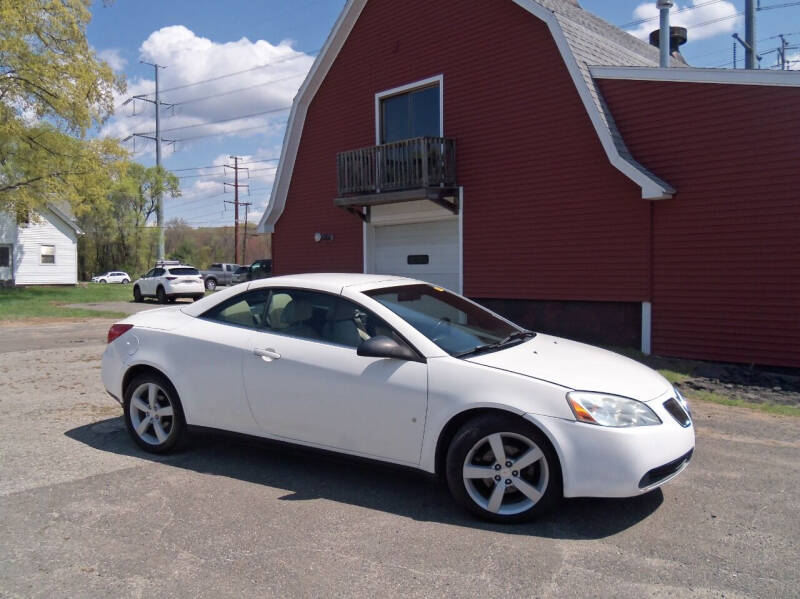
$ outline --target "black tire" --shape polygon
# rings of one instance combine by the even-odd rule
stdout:
[[[130,280],[128,279],[124,279],[120,282],[123,284],[129,284],[130,282]]]
[[[194,302],[198,301],[204,297],[204,295],[196,295],[192,298]]]
[[[141,293],[140,289],[137,284],[137,286],[134,286],[133,291],[134,302],[140,303],[143,301],[143,297]]]
[[[167,302],[167,296],[163,287],[161,286],[157,287],[156,295],[158,303],[162,304],[166,304]]]
[[[519,417],[509,414],[488,414],[473,419],[464,424],[451,441],[446,458],[446,478],[449,489],[456,501],[481,519],[501,523],[512,523],[530,520],[544,513],[556,505],[564,497],[560,464],[555,451],[546,436],[531,424]],[[485,468],[496,468],[490,444],[485,438],[501,432],[507,464],[523,455],[528,448],[538,447],[543,455],[539,460],[516,473],[522,481],[539,488],[541,496],[534,502],[514,486],[512,477],[504,470],[514,468],[503,463],[496,476],[501,477],[497,483],[494,478],[475,478],[467,482],[464,477],[465,462],[471,454],[470,464]],[[502,484],[500,510],[509,510],[505,513],[489,511],[493,488]],[[473,496],[485,502],[488,506],[480,505]]]
[[[107,280],[101,279],[100,282],[102,284],[106,284],[107,282]]]
[[[211,291],[215,290],[217,286],[217,281],[213,278],[209,278],[205,279],[205,289]]]
[[[129,433],[136,443],[143,449],[151,453],[161,454],[170,452],[182,446],[187,438],[186,425],[181,403],[176,390],[169,380],[155,372],[141,374],[133,378],[125,389],[123,406],[125,423]],[[134,419],[141,425],[148,417],[142,418],[143,411],[133,406],[133,396],[141,387],[153,384],[159,388],[155,398],[160,410],[169,406],[172,408],[172,416],[159,416],[161,430],[166,432],[166,438],[159,443],[154,424],[152,416],[141,436],[136,430]],[[148,442],[147,438],[151,438],[152,442]]]

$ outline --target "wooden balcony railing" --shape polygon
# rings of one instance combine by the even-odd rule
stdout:
[[[338,192],[339,196],[378,194],[395,191],[441,187],[447,188],[456,187],[455,143],[453,139],[430,137],[421,137],[375,146],[342,152],[337,155]]]

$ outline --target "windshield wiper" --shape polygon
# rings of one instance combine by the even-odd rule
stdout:
[[[452,355],[458,358],[463,357],[487,350],[498,349],[513,341],[524,339],[530,337],[534,337],[537,333],[527,330],[519,330],[513,332],[501,340],[493,343],[479,345],[465,351]]]

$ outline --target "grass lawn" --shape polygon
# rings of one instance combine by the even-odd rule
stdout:
[[[92,284],[84,283],[77,286],[39,286],[0,288],[0,322],[12,320],[35,318],[80,318],[89,317],[112,318],[124,316],[122,312],[102,311],[64,307],[64,304],[71,304],[113,301],[130,301],[132,294],[131,285],[107,284]]]

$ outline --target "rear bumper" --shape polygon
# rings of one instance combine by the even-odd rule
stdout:
[[[669,416],[656,409],[663,422],[661,425],[626,428],[609,428],[562,419],[528,414],[526,418],[546,432],[553,443],[561,461],[565,497],[630,497],[642,494],[662,485],[679,474],[687,466],[695,444],[694,426],[683,428]]]
[[[188,292],[181,292],[177,293],[173,292],[167,292],[166,294],[168,298],[176,299],[183,298],[189,298],[202,297],[206,291],[202,291]]]

